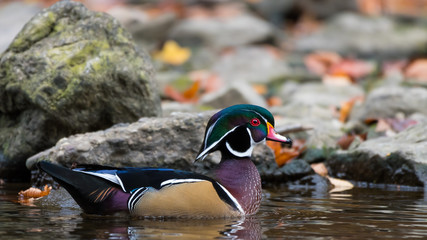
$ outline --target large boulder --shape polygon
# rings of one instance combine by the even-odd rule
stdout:
[[[121,167],[141,167],[145,166],[156,167],[163,167],[194,171],[204,174],[210,175],[220,159],[220,153],[216,152],[207,156],[203,161],[193,162],[201,146],[207,122],[214,112],[209,111],[200,113],[174,113],[170,116],[159,118],[142,118],[138,121],[130,124],[118,124],[108,129],[94,132],[73,135],[62,139],[53,147],[31,157],[26,161],[28,169],[34,169],[37,162],[44,160],[70,167],[76,164],[97,164]],[[252,159],[256,165],[264,181],[273,182],[287,183],[311,176],[307,181],[316,183],[314,173],[305,161],[299,160],[279,168],[276,163],[272,150],[263,143],[255,147]],[[40,176],[36,169],[33,182],[40,182]]]
[[[26,163],[28,169],[33,169],[37,161],[46,160],[68,166],[75,164],[97,164],[115,166],[139,167],[143,166],[175,168],[206,173],[219,163],[220,157],[219,152],[211,154],[202,161],[194,163],[195,158],[201,146],[206,125],[213,112],[205,112],[203,113],[174,113],[170,116],[159,118],[142,118],[138,121],[130,124],[118,124],[108,129],[94,132],[73,135],[62,139],[54,146],[29,158]],[[271,149],[265,145],[261,145],[254,151],[254,162],[259,163],[274,163],[274,155]]]
[[[398,133],[398,134],[392,137],[384,137],[373,139],[363,142],[357,147],[351,150],[347,151],[338,152],[327,159],[326,163],[332,176],[363,182],[385,184],[394,184],[412,186],[425,187],[427,183],[427,139],[426,135],[427,129],[427,120]]]
[[[371,118],[393,118],[398,113],[402,113],[406,116],[416,113],[427,115],[427,89],[420,87],[387,86],[383,86],[373,90],[367,97],[365,102],[361,107],[354,110],[351,115],[351,120],[363,120]]]
[[[4,53],[0,57],[0,177],[8,179],[20,179],[30,175],[24,169],[26,158],[54,145],[59,139],[75,133],[104,129],[116,123],[125,122],[132,122],[143,116],[156,116],[160,114],[160,102],[156,85],[153,78],[153,69],[148,56],[142,51],[137,49],[130,36],[113,17],[103,13],[92,12],[79,3],[68,1],[61,1],[35,15],[24,27]]]

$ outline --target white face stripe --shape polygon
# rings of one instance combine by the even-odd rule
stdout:
[[[213,129],[217,123],[222,117],[219,117],[209,128],[207,131],[204,141],[204,146],[205,150],[199,154],[196,158],[196,160],[202,158],[202,160],[207,156],[206,154],[213,148],[226,136],[231,132],[235,130],[235,129],[240,126],[237,126],[230,130],[225,134],[218,140],[210,145],[209,148],[205,148],[207,147],[207,140],[213,130]],[[230,144],[226,143],[226,146],[229,151],[237,156],[240,154],[243,156],[250,156],[252,152],[252,146],[254,145],[251,133],[250,133],[249,129],[247,129],[249,133],[251,140],[251,146],[247,151],[243,152],[246,153],[250,151],[249,155],[242,155],[244,154],[233,150],[229,145]],[[252,110],[244,109],[242,110],[252,112],[254,113],[264,120],[265,124],[269,123],[268,122],[266,118],[256,111]]]
[[[253,110],[244,110],[247,111],[253,112],[259,116],[264,120],[265,124],[269,123],[268,122],[266,118],[259,113]]]
[[[202,156],[206,155],[208,151],[209,151],[213,148],[225,137],[231,132],[235,130],[238,126],[234,127],[234,128],[230,130],[225,134],[218,140],[209,146],[209,148],[207,148],[196,157],[196,159],[198,159]],[[205,141],[205,146],[206,148],[206,144],[208,135],[207,134]]]

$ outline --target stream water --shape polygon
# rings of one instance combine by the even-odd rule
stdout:
[[[180,219],[133,219],[122,217],[88,216],[84,214],[69,201],[62,202],[58,199],[56,205],[50,206],[42,205],[28,206],[15,203],[18,191],[28,186],[13,184],[0,185],[0,239],[214,239],[280,239],[284,238],[319,239],[379,239],[416,238],[427,239],[427,199],[422,189],[403,189],[394,188],[390,190],[383,188],[356,188],[338,193],[331,193],[303,188],[293,189],[278,187],[265,189],[261,209],[256,215],[240,219],[198,220]]]

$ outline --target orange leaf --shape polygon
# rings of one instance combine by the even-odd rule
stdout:
[[[198,100],[199,94],[200,85],[200,81],[195,81],[190,87],[183,92],[181,93],[176,90],[171,86],[170,85],[166,85],[164,91],[165,95],[166,95],[174,100],[182,103],[189,102],[195,102]]]
[[[285,164],[294,158],[300,155],[305,149],[305,141],[303,140],[294,140],[292,148],[286,148],[282,147],[281,143],[277,142],[267,141],[267,145],[274,151],[276,164],[280,167],[281,166]]]
[[[311,164],[311,167],[314,171],[315,172],[321,176],[326,176],[328,175],[328,171],[324,163],[322,162],[320,163],[315,163]]]
[[[268,90],[266,86],[262,84],[255,84],[252,86],[255,91],[256,92],[260,95],[264,95],[267,94]]]
[[[40,198],[49,194],[52,188],[46,185],[45,186],[43,190],[42,190],[32,187],[24,191],[20,191],[18,194],[20,199],[21,199]]]
[[[333,75],[346,75],[354,79],[356,79],[365,76],[373,71],[374,69],[373,65],[367,62],[359,60],[353,59],[342,59],[341,61],[337,62],[331,66],[328,72]]]
[[[223,82],[218,75],[209,71],[205,70],[197,70],[189,73],[189,76],[191,80],[196,81],[200,81],[200,88],[204,90],[202,91],[207,93],[216,91],[221,88],[222,88],[224,84]]]
[[[333,52],[326,52],[321,51],[323,52],[317,52],[306,56],[304,60],[305,64],[309,70],[319,75],[323,75],[327,73],[332,65],[337,63],[341,61],[341,56]]]
[[[427,82],[427,59],[417,59],[408,65],[404,72],[404,74],[406,78],[410,78],[421,82]]]
[[[281,98],[276,96],[273,96],[267,99],[267,103],[270,107],[274,106],[278,106],[282,105],[282,100]]]
[[[166,63],[168,63],[174,65],[180,65],[187,61],[190,57],[191,56],[191,52],[189,48],[184,48],[179,46],[175,41],[169,40],[164,45],[162,50],[154,54],[154,58],[155,58]]]
[[[298,151],[296,151],[292,149],[287,149],[289,150],[284,150],[277,156],[276,157],[276,162],[279,167],[282,166],[291,160],[299,155],[301,153]]]
[[[363,101],[363,97],[361,96],[357,96],[350,99],[350,100],[345,102],[341,104],[340,111],[339,121],[343,123],[345,123],[346,122],[351,111],[354,105],[357,101]]]
[[[192,86],[182,93],[182,95],[185,99],[192,100],[197,99],[199,90],[200,88],[200,81],[195,81],[192,85]]]

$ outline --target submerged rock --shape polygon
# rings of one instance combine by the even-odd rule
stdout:
[[[348,151],[339,152],[331,156],[325,162],[329,169],[329,173],[333,176],[346,179],[365,182],[414,186],[426,186],[427,182],[427,139],[426,135],[427,129],[427,124],[423,123],[419,123],[403,131],[392,137],[384,137],[373,139],[363,142],[355,149]]]
[[[79,3],[68,1],[61,1],[42,11],[28,22],[9,47],[0,57],[0,175],[4,178],[21,178],[29,176],[24,170],[25,160],[32,155],[54,145],[59,139],[75,133],[104,129],[116,123],[134,121],[143,116],[158,116],[160,112],[160,102],[149,57],[143,52],[137,49],[130,36],[119,24],[116,20],[107,14],[92,12]]]

